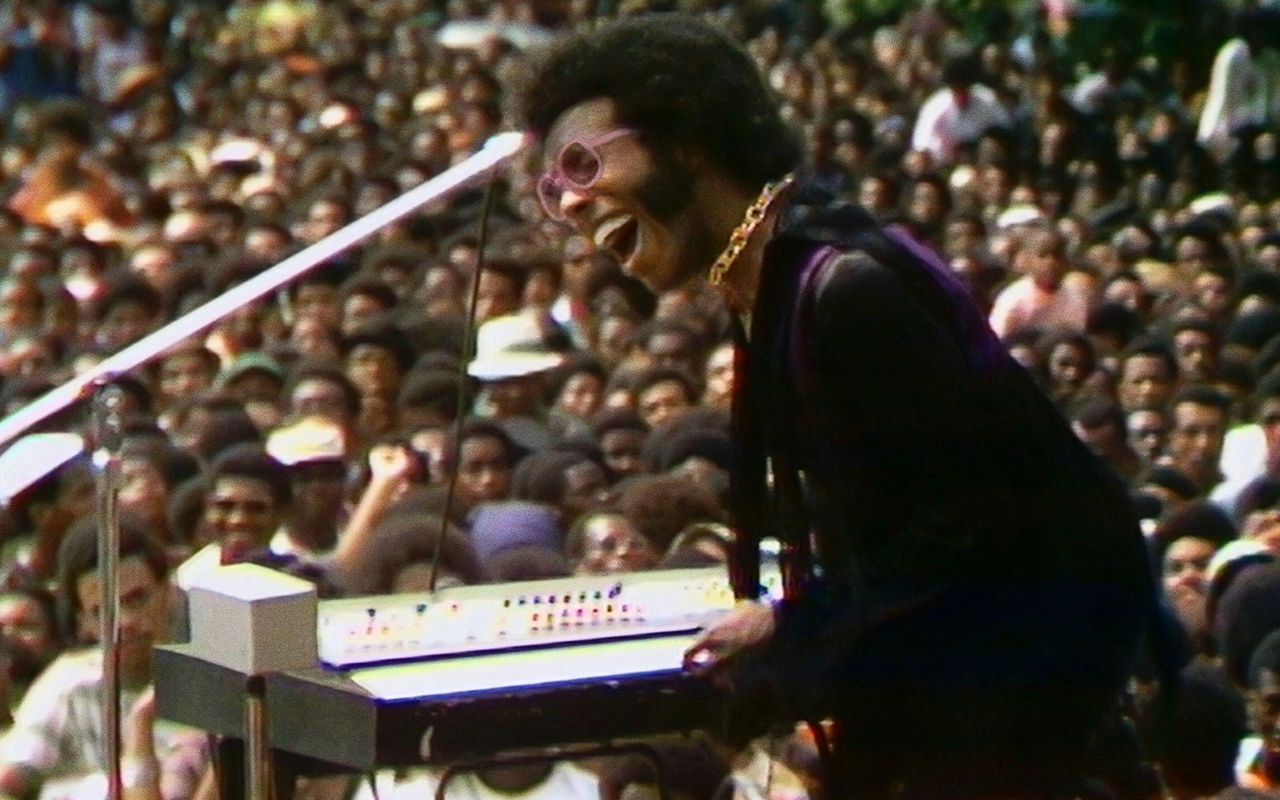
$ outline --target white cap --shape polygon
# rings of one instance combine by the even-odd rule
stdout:
[[[1022,225],[1043,223],[1046,219],[1042,211],[1037,207],[1030,204],[1021,203],[1011,205],[996,218],[996,225],[998,229],[1006,229]]]
[[[537,374],[559,367],[566,360],[563,354],[552,351],[547,347],[542,319],[526,312],[489,319],[480,326],[477,336],[476,358],[468,365],[468,375],[481,380],[494,381]]]

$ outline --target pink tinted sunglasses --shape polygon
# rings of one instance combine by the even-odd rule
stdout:
[[[639,132],[635,129],[620,128],[593,138],[571,140],[564,145],[551,168],[540,177],[537,183],[537,194],[544,210],[553,220],[562,221],[566,218],[561,208],[561,199],[564,191],[569,188],[580,191],[589,189],[598,179],[603,170],[603,164],[598,149],[616,139]]]

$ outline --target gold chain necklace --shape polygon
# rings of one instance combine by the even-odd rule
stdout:
[[[723,284],[729,271],[745,248],[756,229],[764,219],[770,206],[779,193],[793,182],[795,175],[789,174],[778,181],[766,185],[761,193],[747,210],[743,220],[731,234],[728,245],[712,265],[708,274],[709,283],[715,287]]]

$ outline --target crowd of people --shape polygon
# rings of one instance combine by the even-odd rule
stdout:
[[[1170,605],[1195,655],[1178,709],[1151,750],[1171,798],[1280,786],[1280,170],[1280,32],[1268,7],[1198,4],[1199,38],[1154,56],[1120,30],[1087,53],[1072,47],[1070,3],[997,8],[977,33],[928,3],[870,21],[788,2],[683,3],[740,39],[766,76],[807,154],[801,181],[845,197],[943,256],[1017,360],[1041,382],[1091,449],[1129,483]],[[626,236],[574,237],[545,213],[536,189],[543,161],[532,152],[499,180],[483,241],[481,189],[407,217],[123,377],[122,476],[126,795],[171,800],[212,795],[206,740],[154,717],[149,648],[183,635],[182,590],[220,564],[249,560],[312,580],[324,597],[420,591],[434,587],[724,563],[733,537],[725,509],[732,459],[729,411],[735,364],[726,311],[712,294],[688,289],[653,297],[620,270]],[[0,413],[9,414],[140,338],[473,154],[494,133],[521,127],[519,87],[539,44],[557,33],[660,4],[461,0],[10,0],[0,10]],[[103,797],[105,759],[96,702],[103,667],[93,642],[98,618],[93,465],[69,454],[4,499],[0,639],[7,733],[0,739],[0,793],[17,797]],[[812,738],[798,733],[757,742],[739,754],[704,747],[672,749],[668,771],[681,797],[819,797],[821,777]],[[619,797],[653,781],[641,766],[629,762],[483,772],[457,786],[458,797]],[[435,773],[381,774],[372,786],[315,784],[316,795],[428,793]],[[90,432],[80,405],[45,422],[42,430]],[[472,341],[465,323],[477,270]]]

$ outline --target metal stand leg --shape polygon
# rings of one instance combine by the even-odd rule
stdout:
[[[217,781],[219,800],[244,800],[244,792],[247,782],[245,778],[245,749],[243,740],[234,738],[211,736],[211,748]]]
[[[99,469],[97,500],[99,517],[98,556],[101,593],[100,640],[103,651],[102,711],[108,780],[108,800],[118,800],[122,797],[121,760],[119,633],[119,565],[120,535],[116,501],[118,492],[119,466],[118,448],[121,428],[121,414],[125,398],[122,390],[112,384],[104,384],[98,389],[93,408],[93,425],[96,450],[94,459]]]
[[[248,748],[246,741],[238,738],[209,736],[218,790],[219,800],[247,800],[246,790],[251,786],[250,774],[252,770],[247,755]],[[271,751],[270,767],[266,772],[271,778],[270,796],[277,800],[291,800],[294,792],[294,785],[301,769],[290,754],[282,752],[278,754]]]
[[[265,681],[260,675],[249,678],[246,688],[246,731],[245,754],[246,765],[245,774],[246,781],[245,796],[248,800],[270,800],[272,792],[271,752],[268,739],[267,716],[265,697]]]

